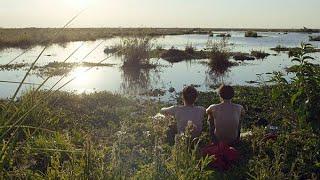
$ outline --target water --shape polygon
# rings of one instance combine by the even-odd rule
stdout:
[[[84,72],[89,68],[85,67],[79,67],[72,70],[54,89],[56,89],[72,78],[77,78],[61,90],[72,91],[78,93],[100,91],[110,91],[115,93],[132,94],[140,94],[145,91],[149,91],[152,89],[162,89],[167,90],[172,87],[178,92],[186,85],[194,84],[199,86],[198,89],[202,91],[210,91],[212,86],[223,82],[234,85],[251,85],[247,81],[264,80],[268,80],[271,72],[278,71],[285,72],[284,68],[289,67],[293,64],[285,53],[277,54],[269,49],[280,45],[288,47],[295,47],[299,46],[301,42],[308,42],[308,38],[309,34],[295,33],[290,33],[286,34],[273,32],[269,32],[259,33],[265,37],[259,38],[244,38],[244,32],[231,32],[232,37],[229,40],[231,51],[238,52],[249,52],[252,50],[262,50],[272,55],[263,60],[246,61],[238,66],[231,67],[224,75],[218,75],[209,73],[209,68],[205,62],[208,60],[194,60],[181,62],[172,64],[162,59],[152,59],[152,61],[163,65],[157,69],[147,70],[123,70],[121,67],[122,63],[121,58],[117,57],[108,58],[105,62],[115,64],[113,67],[104,67],[92,68],[90,71]],[[119,41],[119,37],[114,39],[100,40],[92,42],[72,42],[63,46],[57,45],[50,46],[39,60],[37,65],[45,65],[50,62],[56,61],[60,62],[65,60],[71,53],[81,45],[80,50],[75,53],[67,62],[98,62],[108,56],[103,51],[106,46],[114,45]],[[154,42],[165,48],[170,48],[173,46],[180,49],[184,49],[187,44],[191,44],[199,50],[205,48],[209,38],[208,35],[177,35],[157,38]],[[11,71],[0,71],[0,80],[13,81],[21,81],[25,73],[27,68]],[[7,49],[0,52],[0,64],[6,64],[24,51],[17,49]],[[41,51],[43,47],[34,47],[25,54],[17,59],[16,62],[21,62],[32,63]],[[0,98],[6,98],[11,97],[19,84],[0,83]],[[38,84],[42,82],[44,78],[32,73],[25,82]],[[45,89],[51,88],[61,77],[52,77],[45,85]],[[23,85],[22,92],[38,86],[36,85]],[[89,52],[101,42],[102,43],[94,52],[84,59]],[[167,92],[165,98],[167,99],[176,94]],[[316,47],[320,47],[320,42],[311,42]],[[319,59],[320,53],[314,53],[313,56]],[[214,41],[222,38],[213,37]]]

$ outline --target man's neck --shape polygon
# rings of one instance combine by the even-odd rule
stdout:
[[[194,104],[190,104],[184,103],[184,106],[190,107],[194,106]]]
[[[232,103],[231,100],[222,100],[222,103]]]

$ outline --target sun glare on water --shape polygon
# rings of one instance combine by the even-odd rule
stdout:
[[[71,83],[70,85],[75,89],[77,89],[77,93],[89,92],[93,92],[95,90],[87,87],[92,87],[91,84],[91,83],[95,83],[94,80],[95,78],[87,71],[88,67],[78,67],[73,70],[70,75],[71,78],[75,78]]]

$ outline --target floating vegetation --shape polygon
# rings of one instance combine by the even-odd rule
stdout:
[[[85,62],[79,63],[74,63],[58,62],[54,61],[56,62],[51,62],[46,65],[42,66],[35,66],[34,69],[36,71],[35,74],[37,74],[41,76],[62,76],[71,72],[74,68],[79,67],[107,67],[114,66],[114,64],[100,63]]]
[[[110,46],[112,47],[107,47],[104,49],[104,53],[107,54],[112,54],[116,53],[120,50],[119,47],[115,46]]]
[[[316,30],[305,27],[302,27],[304,28],[300,30],[300,32],[307,33],[311,34],[312,33],[316,33],[320,31],[318,30]]]
[[[227,33],[219,33],[221,34],[217,34],[216,37],[231,37],[231,34]]]
[[[295,56],[295,55],[301,51],[301,48],[299,47],[287,47],[279,45],[274,48],[272,48],[270,49],[279,53],[282,52],[288,52],[289,57]],[[320,49],[316,48],[310,48],[306,50],[307,53],[311,53],[320,52]]]
[[[25,67],[29,64],[25,63],[16,63],[14,64],[10,64],[0,65],[0,69],[1,71],[5,70],[12,71],[20,69]]]
[[[255,31],[246,31],[245,33],[245,37],[251,37],[258,38],[256,37],[261,37],[263,36],[258,36],[258,33]]]
[[[156,88],[158,89],[152,89],[146,92],[139,94],[141,95],[155,97],[164,96],[166,92],[166,90],[160,89]]]
[[[309,36],[309,40],[312,41],[320,41],[320,36]]]
[[[256,58],[248,53],[236,52],[238,53],[233,53],[233,58],[238,61],[252,60],[256,60],[254,59]]]
[[[252,52],[251,50],[251,56],[253,56],[258,59],[264,59],[269,56],[270,56],[270,54],[260,50],[260,51],[253,50]]]
[[[236,65],[236,63],[232,62],[229,60],[231,56],[230,50],[228,47],[228,38],[225,38],[225,36],[222,40],[213,42],[214,41],[208,41],[207,45],[207,49],[209,49],[209,63],[208,63],[210,70],[209,74],[214,74],[219,76],[224,74],[229,68],[230,67]]]
[[[168,50],[161,50],[160,54],[160,58],[161,58],[168,61],[172,63],[176,62],[180,62],[185,60],[200,59],[204,59],[208,58],[208,53],[204,51],[196,51],[193,49],[189,49],[191,48],[185,50],[181,50],[173,48],[172,48]]]

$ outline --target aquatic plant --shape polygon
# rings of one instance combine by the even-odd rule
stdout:
[[[275,48],[271,48],[271,50],[278,52],[278,53],[283,51],[287,51],[290,58],[291,57],[292,57],[296,55],[301,49],[300,47],[287,47],[279,45],[278,44]],[[313,48],[309,48],[305,50],[309,53],[311,53],[320,52],[320,49],[312,47]]]
[[[228,47],[228,39],[226,38],[221,39],[223,40],[212,42],[214,41],[209,40],[207,43],[207,49],[209,50],[208,55],[209,53],[209,62],[208,64],[212,72],[216,74],[222,74],[227,71],[227,69],[231,66],[235,65],[236,64],[229,61],[229,60],[231,56],[230,50]]]
[[[10,64],[0,65],[0,71],[7,70],[12,71],[10,70],[15,70],[23,68],[27,66],[29,64],[25,63],[13,63],[15,64]]]
[[[42,77],[49,77],[58,76],[62,76],[67,74],[73,70],[78,67],[109,67],[114,65],[115,64],[103,63],[98,63],[86,62],[78,63],[72,62],[74,63],[61,62],[53,61],[55,62],[50,62],[47,64],[43,66],[35,66],[33,69],[34,72],[33,73],[38,75]]]
[[[185,52],[189,54],[193,54],[196,50],[196,47],[193,46],[191,42],[190,44],[187,44],[185,48]]]
[[[263,51],[259,51],[253,50],[252,52],[251,50],[251,55],[258,59],[264,59],[270,55],[270,54]]]
[[[216,37],[231,37],[231,34],[227,33],[219,33],[221,34],[217,34]]]
[[[309,36],[309,40],[312,41],[320,41],[320,36]]]
[[[254,38],[259,37],[257,32],[253,31],[246,31],[245,33],[245,37],[256,37]]]
[[[249,54],[250,53],[235,52],[237,53],[233,53],[233,58],[238,61],[253,60],[255,60],[255,57],[254,56]]]
[[[123,55],[123,66],[126,67],[136,67],[143,66],[147,64],[149,64],[149,60],[150,56],[149,57],[150,52],[154,45],[152,43],[152,38],[148,36],[139,36],[135,37],[123,38],[117,48],[118,49],[120,49],[119,54]]]

